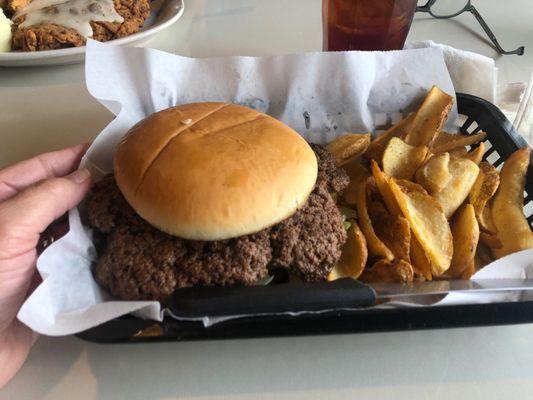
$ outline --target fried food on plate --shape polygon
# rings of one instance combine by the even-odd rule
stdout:
[[[466,204],[458,210],[451,223],[451,228],[453,239],[453,255],[450,267],[446,272],[446,277],[453,279],[468,279],[474,274],[475,270],[474,260],[480,233],[478,223],[475,215],[474,208],[471,204]]]
[[[367,245],[365,237],[356,222],[352,220],[350,223],[350,227],[347,232],[347,238],[345,244],[343,245],[341,258],[339,260],[328,276],[329,281],[345,277],[351,277],[356,279],[360,276],[364,269],[367,261],[368,255]]]
[[[12,50],[29,51],[51,50],[63,48],[83,46],[86,42],[87,37],[100,41],[106,41],[127,36],[139,31],[150,13],[150,4],[148,0],[114,0],[110,5],[116,12],[115,17],[104,20],[97,20],[88,21],[86,26],[82,24],[67,26],[60,24],[61,20],[53,18],[59,12],[71,12],[70,7],[66,7],[69,3],[64,3],[53,5],[47,8],[51,17],[37,20],[37,23],[25,26],[25,22],[29,14],[24,14],[25,0],[12,0],[11,10],[19,12],[14,15]],[[82,6],[72,18],[82,15],[94,9],[95,16],[99,13],[98,9],[104,9],[101,3],[96,1],[87,5],[87,10]],[[29,2],[29,7],[33,4]]]
[[[526,147],[516,151],[505,161],[500,173],[500,184],[492,205],[492,215],[497,232],[498,237],[502,243],[502,247],[498,249],[491,249],[496,258],[502,257],[508,254],[530,248],[533,248],[533,233],[523,212],[524,191],[526,175],[528,169],[530,157],[530,149]]]
[[[453,104],[453,98],[434,85],[427,95],[414,117],[404,138],[406,143],[413,146],[426,146],[430,147],[436,135],[440,132],[446,121]]]

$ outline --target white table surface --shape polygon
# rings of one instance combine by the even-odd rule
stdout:
[[[284,399],[390,398],[473,399],[530,398],[533,391],[533,324],[515,326],[334,336],[106,346],[86,343],[73,337],[39,339],[23,369],[0,394],[0,400],[9,399]],[[321,46],[320,0],[187,0],[185,15],[177,24],[148,43],[151,47],[195,57],[225,55],[265,55],[319,50]],[[83,85],[83,65],[57,67],[9,69],[0,67],[0,167],[36,154],[91,139],[112,117],[89,96]],[[463,15],[452,21],[436,21],[424,15],[416,16],[409,40],[432,40],[495,57],[502,82],[527,81],[533,65],[533,9],[530,0],[473,0],[505,49],[526,45],[525,56],[498,56],[471,15]]]

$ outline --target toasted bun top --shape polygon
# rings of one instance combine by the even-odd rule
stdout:
[[[289,217],[304,204],[313,189],[317,176],[317,159],[312,149],[298,133],[274,118],[242,106],[222,103],[194,103],[171,108],[153,114],[132,127],[118,147],[114,161],[116,181],[126,199],[141,217],[160,230],[185,239],[204,240],[221,240],[253,233],[273,225]]]

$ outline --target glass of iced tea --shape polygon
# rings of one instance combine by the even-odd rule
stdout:
[[[370,50],[393,50],[402,49],[411,25],[417,5],[417,0],[323,0],[323,51]]]

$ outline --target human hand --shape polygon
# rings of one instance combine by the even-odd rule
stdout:
[[[37,247],[41,233],[54,221],[81,201],[90,188],[90,172],[85,169],[74,171],[78,166],[81,158],[87,149],[87,145],[79,145],[67,149],[44,154],[19,163],[0,171],[0,389],[4,386],[22,366],[36,337],[35,333],[15,318],[27,295],[35,270],[37,255]]]

